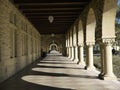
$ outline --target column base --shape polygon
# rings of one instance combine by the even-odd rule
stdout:
[[[71,58],[69,59],[73,61],[74,59],[75,58]]]
[[[79,60],[80,59],[75,59],[73,60],[77,65],[77,63]]]
[[[91,67],[89,67],[85,66],[85,69],[88,70],[93,71],[97,69],[93,66]]]
[[[69,56],[68,58],[70,59],[72,57]]]
[[[84,69],[86,65],[85,62],[80,62],[78,61],[77,63],[80,67]]]
[[[100,77],[104,80],[117,80],[116,76],[114,75],[110,76],[106,75],[104,75]]]
[[[100,73],[98,76],[99,79],[103,79],[104,73]]]
[[[80,63],[76,63],[79,64],[80,66],[84,66],[85,68],[85,62],[78,62]]]
[[[81,65],[79,66],[84,66],[84,68],[86,64],[84,63],[86,62],[82,62],[78,61],[77,64]]]

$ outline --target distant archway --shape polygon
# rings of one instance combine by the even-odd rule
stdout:
[[[48,50],[54,50],[58,51],[58,47],[57,44],[53,43],[49,45],[51,46],[49,47],[50,49]]]
[[[53,45],[52,47],[56,48],[56,50],[64,55],[65,52],[64,46],[65,45],[64,42],[61,40],[61,38],[58,38],[58,37],[50,37],[49,39],[46,40],[46,51],[49,52],[51,50],[50,45]],[[53,44],[54,44],[54,45]],[[56,44],[56,45],[55,45]],[[57,47],[57,48],[56,47]]]

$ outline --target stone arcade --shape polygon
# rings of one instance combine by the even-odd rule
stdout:
[[[47,0],[11,0],[0,0],[0,82],[2,82],[6,80],[30,64],[41,58],[41,53],[44,52],[48,53],[50,49],[51,50],[56,50],[64,56],[66,56],[72,61],[77,64],[81,66],[85,69],[92,72],[96,70],[94,66],[93,51],[93,47],[96,43],[100,46],[101,56],[100,54],[101,60],[101,67],[102,65],[101,71],[98,75],[98,77],[103,79],[103,81],[106,80],[117,80],[117,79],[113,72],[112,58],[112,54],[111,49],[112,49],[112,45],[115,41],[115,22],[117,6],[117,0],[76,0],[76,2],[73,0],[66,0],[68,1],[62,0],[58,0],[58,2],[55,0],[51,2]],[[47,20],[49,15],[53,15],[54,19],[52,23],[51,23]],[[79,5],[83,6],[81,10],[79,6]],[[86,59],[84,59],[84,54],[86,55]],[[46,14],[47,19],[44,19],[44,18]],[[51,7],[45,8],[47,5]],[[67,11],[65,13],[65,10],[69,10]],[[63,16],[61,16],[62,14],[63,12]],[[30,9],[29,6],[31,6],[31,7]],[[36,12],[39,11],[39,13]],[[54,11],[54,13],[51,12]],[[34,6],[33,8],[32,5]],[[70,6],[72,7],[67,7]]]

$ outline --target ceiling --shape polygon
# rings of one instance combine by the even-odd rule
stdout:
[[[66,32],[79,15],[90,2],[92,0],[12,0],[15,4],[20,10],[28,19],[38,30],[41,34],[53,34],[51,33],[58,34],[62,34],[66,33]],[[54,21],[51,23],[49,22],[48,17],[48,16],[52,16],[54,17]]]

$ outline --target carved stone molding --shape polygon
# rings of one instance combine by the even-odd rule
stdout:
[[[86,45],[88,46],[92,46],[96,43],[94,42],[86,42]]]
[[[72,45],[75,47],[78,46],[76,43]]]
[[[102,43],[107,44],[114,44],[115,40],[115,38],[103,38],[102,41]]]
[[[108,38],[98,38],[97,41],[99,44],[105,43],[108,44],[113,44],[115,41],[115,37],[110,37]]]
[[[83,47],[84,45],[84,43],[78,43],[79,48],[80,47]]]

